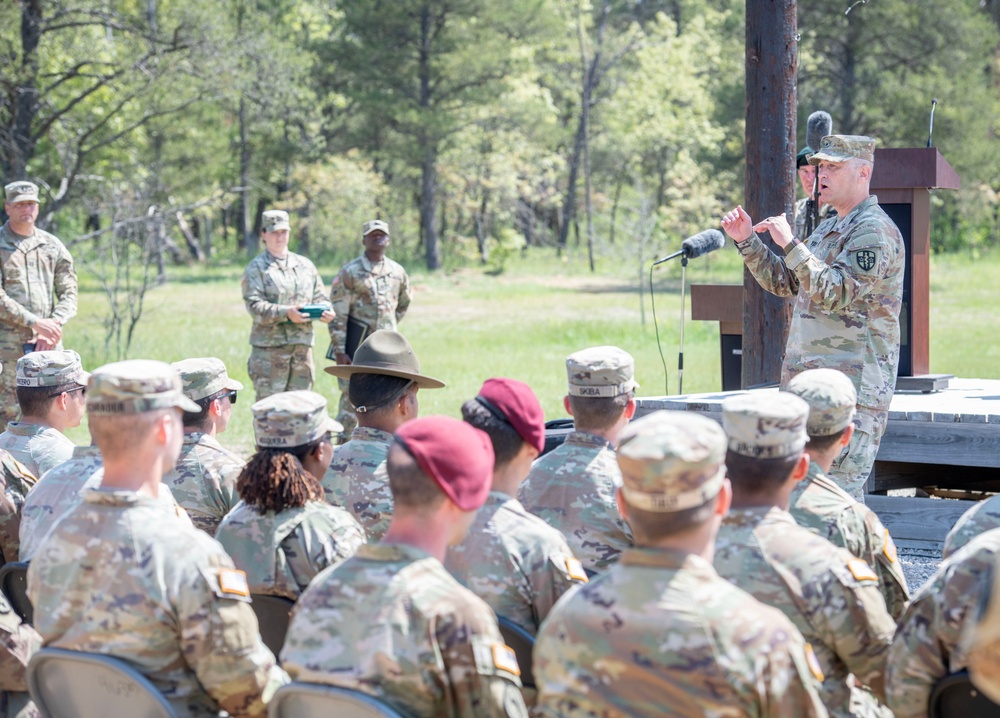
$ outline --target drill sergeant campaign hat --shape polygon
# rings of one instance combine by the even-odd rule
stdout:
[[[826,161],[838,163],[854,159],[861,159],[870,162],[874,162],[875,139],[867,136],[847,135],[828,135],[822,138],[820,149],[809,157],[808,162],[812,165],[817,165],[822,161]]]
[[[262,213],[262,232],[272,232],[284,230],[290,230],[289,216],[287,212],[282,210],[267,210]]]
[[[26,181],[18,181],[10,183],[5,186],[5,200],[7,204],[14,204],[20,202],[33,202],[38,203],[38,187],[34,183]]]
[[[87,413],[94,415],[124,415],[145,413],[164,408],[178,408],[186,412],[197,413],[202,409],[183,394],[180,376],[170,365],[164,362],[151,360],[127,360],[104,365],[93,372],[87,385]]]
[[[795,376],[788,385],[787,391],[803,399],[810,406],[806,429],[810,437],[830,436],[842,431],[853,421],[857,399],[857,393],[852,381],[840,371],[828,368],[807,370]]]
[[[362,236],[366,237],[373,232],[377,231],[381,231],[388,236],[389,234],[389,226],[385,221],[376,219],[364,222]]]
[[[725,478],[726,435],[717,422],[706,417],[688,412],[660,410],[649,414],[630,423],[621,433],[617,459],[622,475],[622,493],[629,506],[651,512],[676,512],[701,506],[717,495]]]
[[[307,390],[296,390],[272,395],[254,403],[251,407],[255,440],[258,448],[292,448],[309,444],[329,433],[340,434],[344,427],[328,415],[327,400],[320,394]]]
[[[582,350],[571,354],[566,361],[568,380],[568,393],[572,396],[613,398],[630,392],[639,387],[638,383],[634,380],[634,359],[630,354],[615,346],[599,346]]]
[[[212,357],[187,359],[175,362],[171,365],[179,374],[181,378],[185,395],[195,402],[222,391],[238,391],[244,388],[242,384],[228,376],[226,366],[220,359]]]
[[[737,454],[754,458],[785,458],[801,453],[807,443],[806,422],[809,411],[808,404],[797,396],[786,392],[755,392],[733,396],[724,400],[722,405],[723,417],[722,425],[728,437],[728,449]]]
[[[355,374],[378,374],[413,380],[422,389],[442,388],[446,384],[436,379],[420,374],[420,364],[409,343],[404,336],[393,330],[377,330],[367,337],[356,350],[352,364],[327,366],[324,371],[336,377],[348,379]]]
[[[32,352],[19,358],[16,365],[16,382],[18,387],[48,387],[71,383],[86,386],[91,375],[83,370],[79,354],[71,350],[52,350],[46,351]]]

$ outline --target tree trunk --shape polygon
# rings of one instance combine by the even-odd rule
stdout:
[[[618,177],[616,184],[611,211],[609,237],[609,245],[615,245],[616,218],[623,184],[622,178]]]
[[[9,136],[3,144],[3,167],[5,182],[24,178],[27,164],[33,155],[35,143],[32,133],[32,125],[38,110],[39,94],[37,84],[39,65],[37,50],[41,38],[42,0],[21,0],[21,64],[16,74],[12,123]]]
[[[748,2],[746,8],[746,82],[747,102],[745,140],[746,151],[745,206],[751,217],[757,220],[783,211],[792,216],[795,192],[796,114],[796,0],[774,0],[770,2]],[[779,380],[781,363],[787,338],[791,303],[762,290],[748,270],[744,270],[742,384],[744,388]],[[765,245],[782,254],[768,237],[764,237]]]
[[[475,230],[477,241],[477,246],[481,264],[486,264],[489,259],[489,252],[486,240],[487,238],[487,215],[488,207],[489,193],[484,187],[482,194],[480,205],[474,219]]]
[[[245,101],[241,96],[239,103],[238,117],[239,121],[240,149],[240,206],[237,218],[237,231],[249,257],[255,256],[258,243],[251,229],[252,222],[249,211],[250,173],[251,153],[248,138],[248,134]]]
[[[431,80],[431,18],[429,5],[425,4],[421,10],[421,43],[419,55],[420,105],[423,112],[423,120],[426,124],[420,136],[420,143],[423,150],[421,194],[421,225],[425,248],[426,265],[429,270],[439,269],[441,265],[436,224],[436,172],[437,142],[429,125],[431,121],[430,113],[432,97]]]

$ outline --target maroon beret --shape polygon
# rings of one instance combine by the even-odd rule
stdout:
[[[534,447],[541,453],[545,445],[545,426],[543,410],[535,394],[527,384],[516,380],[504,378],[492,378],[485,381],[476,399],[482,405],[498,419],[512,426],[525,442]]]
[[[492,444],[486,433],[462,421],[444,416],[429,416],[404,423],[395,433],[395,437],[405,450],[412,455],[423,472],[436,481],[446,495],[463,511],[477,510],[484,504],[491,487],[494,458]]]

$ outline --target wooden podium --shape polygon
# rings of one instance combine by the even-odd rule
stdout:
[[[880,206],[896,224],[902,235],[906,254],[902,307],[900,315],[901,342],[897,389],[935,390],[947,385],[947,375],[930,375],[929,347],[930,189],[960,189],[960,178],[936,148],[892,148],[876,150],[870,191],[878,197]],[[719,321],[723,385],[725,391],[741,389],[743,285],[692,285],[692,319]]]

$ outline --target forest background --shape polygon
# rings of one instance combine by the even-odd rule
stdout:
[[[9,0],[0,3],[0,172],[5,180],[28,178],[42,186],[40,225],[57,234],[74,253],[87,297],[77,324],[88,336],[75,338],[90,365],[127,355],[148,309],[146,292],[171,280],[190,283],[162,301],[197,314],[191,327],[206,332],[217,300],[241,335],[249,327],[234,284],[247,258],[259,252],[259,217],[265,208],[285,208],[292,214],[293,249],[314,259],[328,282],[339,264],[359,254],[361,223],[377,215],[392,225],[393,255],[432,288],[453,274],[472,285],[470,271],[627,276],[635,292],[651,259],[677,249],[683,238],[717,224],[722,211],[742,201],[745,170],[744,3],[736,0],[116,0]],[[804,145],[806,117],[815,109],[830,111],[836,132],[874,135],[882,148],[926,145],[932,99],[937,99],[933,142],[962,177],[962,190],[932,193],[933,251],[984,259],[1000,242],[1000,0],[803,0],[798,3],[798,146]],[[719,258],[728,282],[739,282],[739,261]],[[236,335],[230,367],[245,360],[246,347]],[[226,283],[228,294],[206,284],[212,276]],[[676,267],[664,270],[676,291]]]

